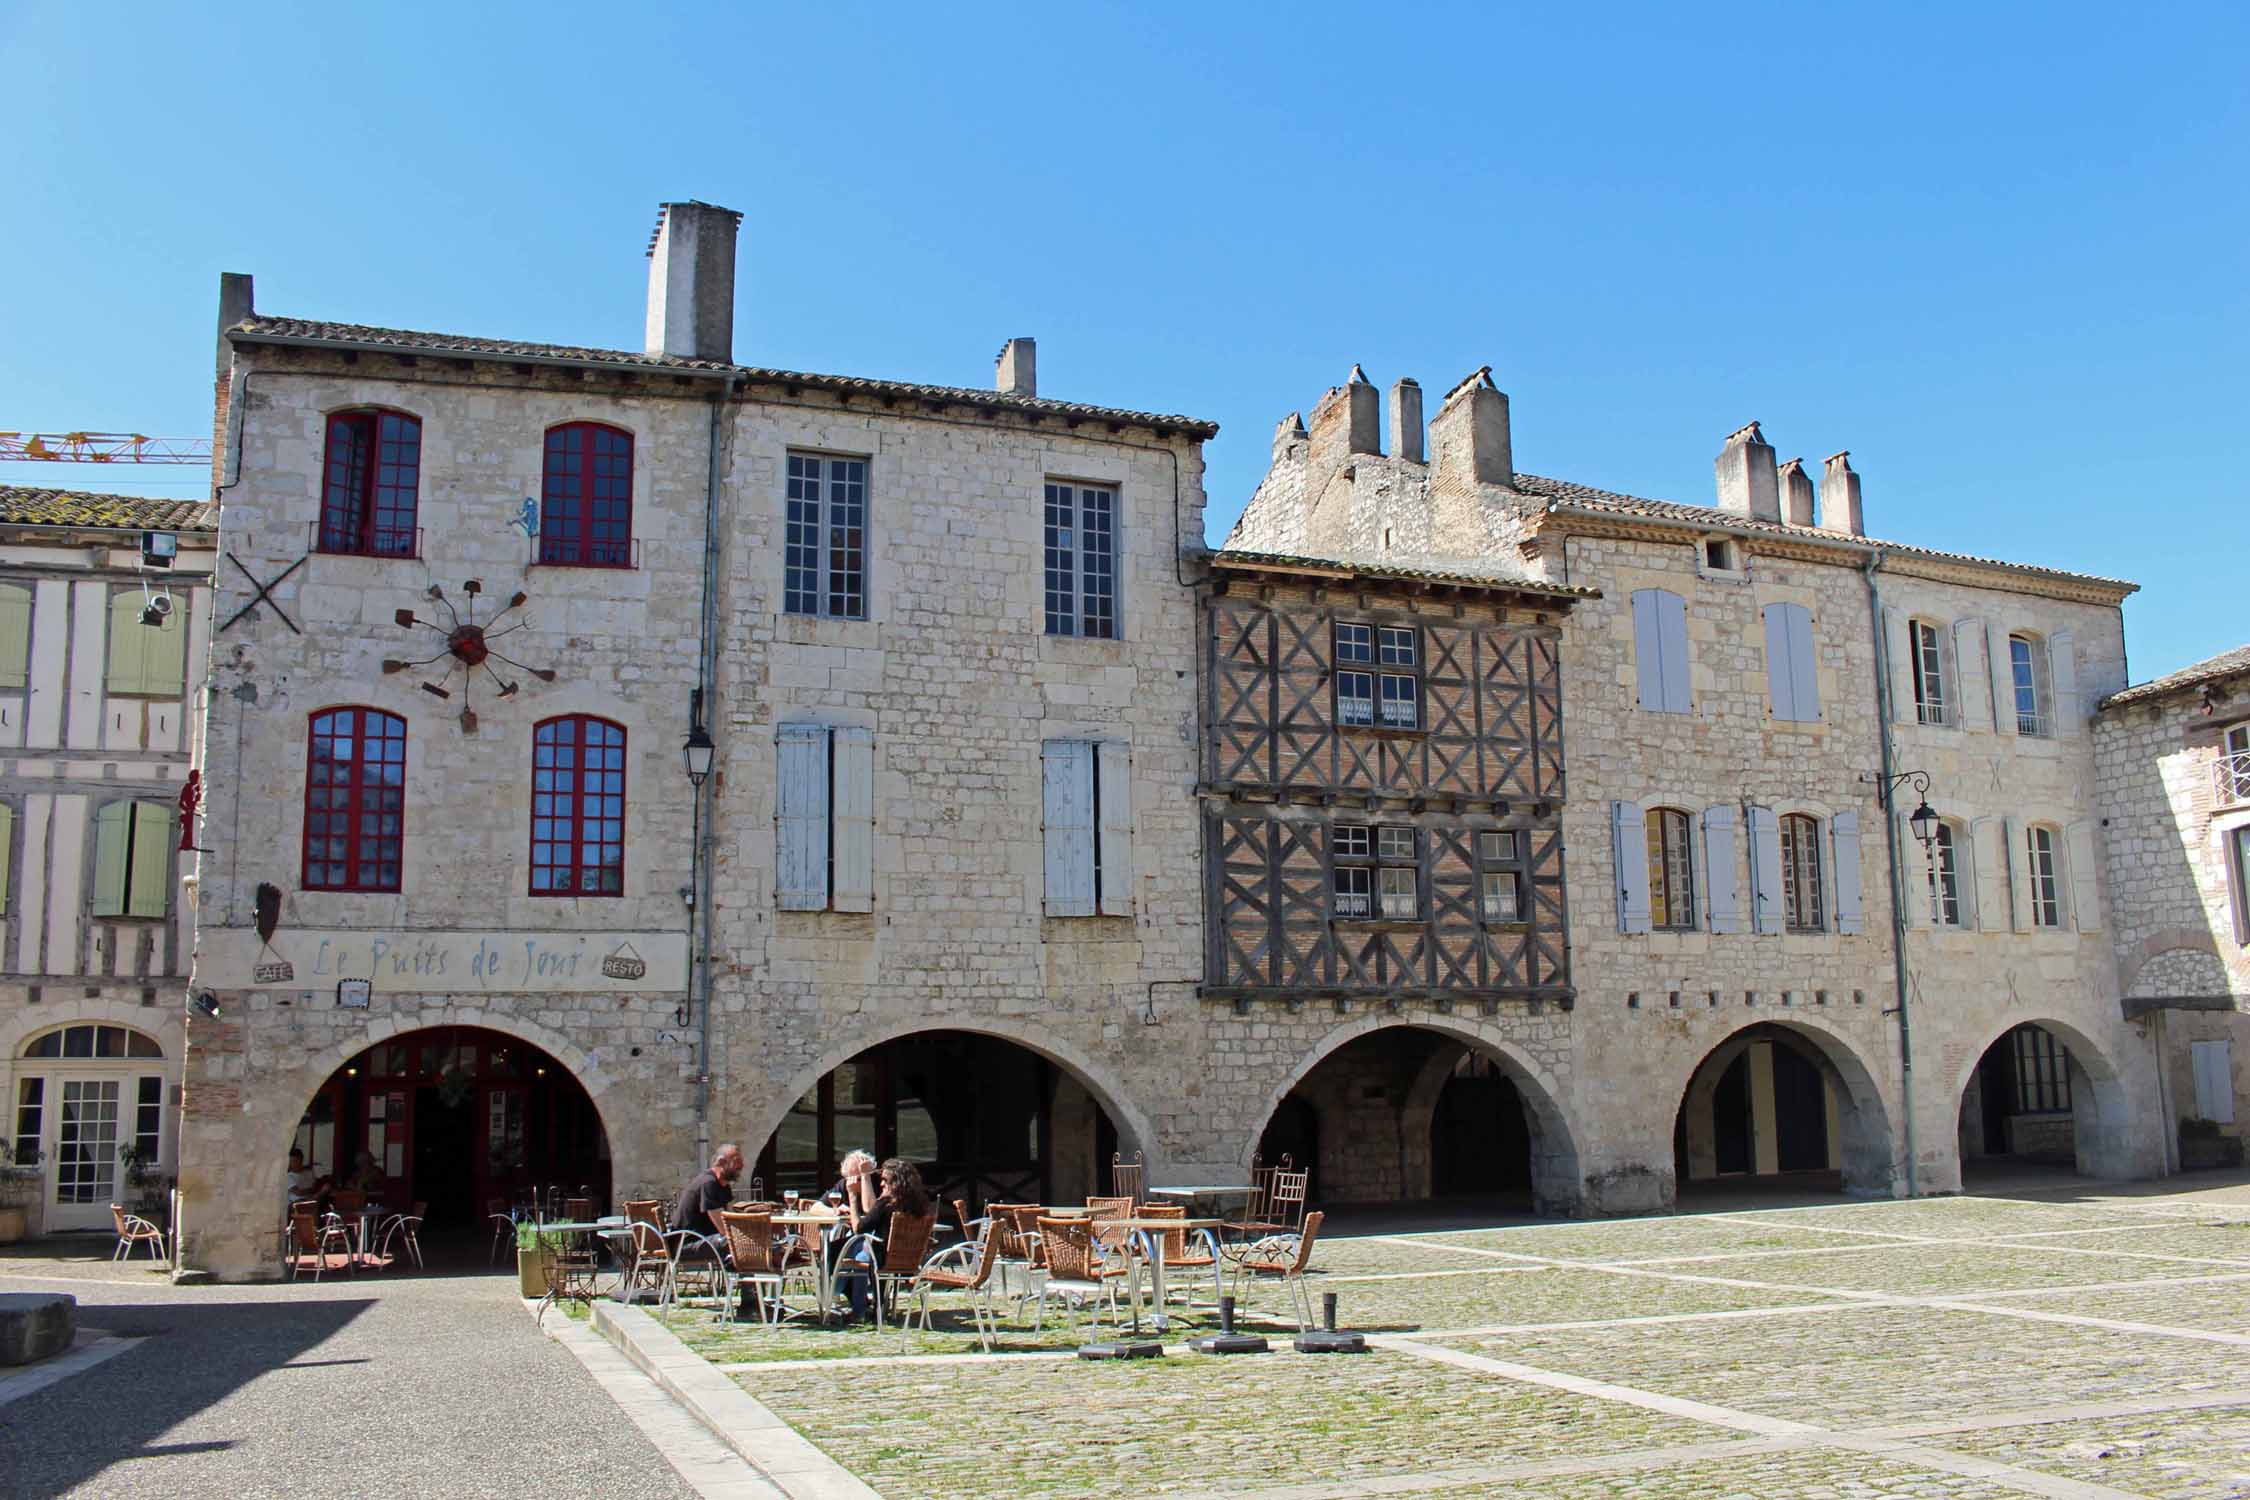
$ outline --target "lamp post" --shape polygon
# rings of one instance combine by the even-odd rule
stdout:
[[[1941,820],[1925,799],[1931,778],[1920,770],[1890,772],[1890,741],[1886,732],[1883,742],[1883,772],[1861,774],[1861,782],[1879,787],[1878,798],[1884,810],[1893,895],[1892,918],[1897,1003],[1894,1009],[1898,1023],[1901,1059],[1901,1104],[1903,1116],[1907,1197],[1917,1196],[1915,1112],[1912,1039],[1908,1004],[1909,984],[1905,940],[1907,891],[1902,880],[1895,803],[1900,786],[1912,785],[1919,803],[1906,819],[1911,833],[1923,845],[1933,889],[1935,880],[1934,845]]]
[[[704,898],[706,853],[702,836],[705,787],[715,761],[715,745],[703,721],[703,689],[691,689],[690,729],[682,748],[684,770],[691,784],[691,868],[688,892],[690,922],[688,934],[691,993],[698,1019],[697,1065],[699,1122],[707,1120],[710,1067],[710,978],[707,957],[697,945],[699,922],[707,929],[709,919]],[[708,1141],[699,1141],[699,1152],[707,1151]]]

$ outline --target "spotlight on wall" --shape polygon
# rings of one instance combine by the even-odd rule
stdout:
[[[169,596],[164,594],[157,594],[150,597],[139,617],[143,626],[161,627],[172,611],[173,603]]]
[[[195,1013],[209,1019],[217,1019],[221,1013],[220,1003],[215,993],[209,990],[194,992],[189,1002],[191,1010]]]

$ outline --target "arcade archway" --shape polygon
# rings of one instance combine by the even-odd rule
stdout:
[[[1866,1194],[1889,1191],[1892,1173],[1892,1150],[1887,1122],[1871,1076],[1852,1052],[1837,1039],[1780,1023],[1758,1023],[1733,1033],[1700,1061],[1684,1089],[1674,1125],[1675,1179],[1683,1195],[1701,1189],[1751,1185]]]

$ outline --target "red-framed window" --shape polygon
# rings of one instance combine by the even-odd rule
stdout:
[[[613,567],[632,567],[632,492],[633,438],[628,432],[603,424],[584,422],[553,427],[546,433],[538,559],[543,564]]]
[[[306,890],[390,892],[400,891],[404,798],[406,727],[404,718],[375,709],[349,706],[317,710],[310,716],[302,883]]]
[[[622,894],[625,799],[626,731],[622,726],[590,715],[572,715],[544,721],[535,726],[530,891],[535,896],[614,896]]]
[[[421,426],[417,418],[400,412],[370,409],[335,413],[329,417],[323,471],[323,495],[317,549],[325,553],[412,558],[418,554],[417,507]]]

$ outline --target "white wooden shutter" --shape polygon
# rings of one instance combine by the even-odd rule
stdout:
[[[2097,863],[2099,858],[2095,823],[2091,820],[2082,820],[2067,826],[2065,833],[2071,899],[2077,927],[2082,931],[2100,931],[2102,924]]]
[[[1651,711],[1662,711],[1664,704],[1664,681],[1658,601],[1662,594],[1660,590],[1642,589],[1631,594],[1638,707]]]
[[[1894,721],[1913,724],[1917,719],[1912,660],[1912,642],[1906,619],[1895,607],[1885,606],[1883,610],[1883,629],[1888,668],[1887,676]]]
[[[1628,934],[1645,933],[1650,930],[1649,876],[1645,818],[1641,805],[1635,802],[1617,801],[1612,803],[1613,846],[1618,896],[1617,911],[1619,932]]]
[[[1095,914],[1093,772],[1093,746],[1085,741],[1053,740],[1043,742],[1045,909],[1046,916],[1087,916]]]
[[[130,831],[131,803],[119,801],[104,805],[96,814],[95,868],[91,910],[94,916],[117,916],[125,913],[129,879],[127,852]]]
[[[1135,879],[1132,844],[1131,765],[1129,744],[1106,741],[1096,744],[1095,761],[1097,831],[1099,868],[1098,906],[1102,915],[1132,915]]]
[[[1984,931],[2004,930],[2009,924],[2010,893],[2007,888],[2008,869],[2007,842],[2009,836],[2004,820],[1985,817],[1970,824],[1969,842],[1972,847],[1976,898],[1977,926]]]
[[[1837,932],[1857,935],[1864,930],[1861,870],[1860,833],[1856,811],[1846,810],[1837,813],[1830,821],[1833,903]]]
[[[1987,659],[1995,732],[2002,735],[2014,735],[2018,732],[2013,684],[2013,672],[2006,629],[2003,623],[1994,620],[1987,625]]]
[[[2221,1124],[2233,1124],[2235,1116],[2230,1044],[2227,1039],[2196,1040],[2190,1044],[2191,1070],[2195,1096],[2195,1110],[2198,1117]]]
[[[827,725],[783,724],[778,729],[778,777],[776,807],[776,880],[778,904],[784,910],[822,910],[828,905],[830,820],[829,735]]]
[[[1737,860],[1737,810],[1733,804],[1720,804],[1705,809],[1702,815],[1704,856],[1703,891],[1707,926],[1712,933],[1737,934],[1744,930],[1740,881]]]
[[[873,773],[872,730],[841,725],[832,731],[832,822],[833,856],[831,905],[836,911],[868,912],[873,910]]]
[[[1981,618],[1972,617],[1956,621],[1952,629],[1953,653],[1956,664],[1956,721],[1963,729],[1986,730],[1991,728],[1990,676],[1985,663],[1985,624]]]
[[[2082,729],[2073,633],[2067,629],[2055,632],[2048,640],[2049,673],[2053,700],[2052,709],[2053,733],[2059,736],[2075,735]]]
[[[2014,931],[2028,931],[2031,926],[2030,874],[2028,855],[2023,826],[2016,818],[2002,819],[2003,838],[2007,863],[2011,924]]]
[[[12,805],[0,803],[0,914],[4,914],[7,909],[10,892],[10,871],[12,864],[14,810]]]
[[[167,916],[170,909],[169,871],[173,840],[173,809],[159,803],[144,802],[133,804],[133,829],[126,916],[156,918]]]
[[[1764,606],[1763,617],[1770,709],[1773,718],[1792,721],[1800,719],[1790,655],[1788,605],[1775,604]]]
[[[1747,810],[1752,898],[1752,930],[1760,935],[1781,932],[1785,922],[1780,841],[1778,819],[1772,808],[1751,805]]]

